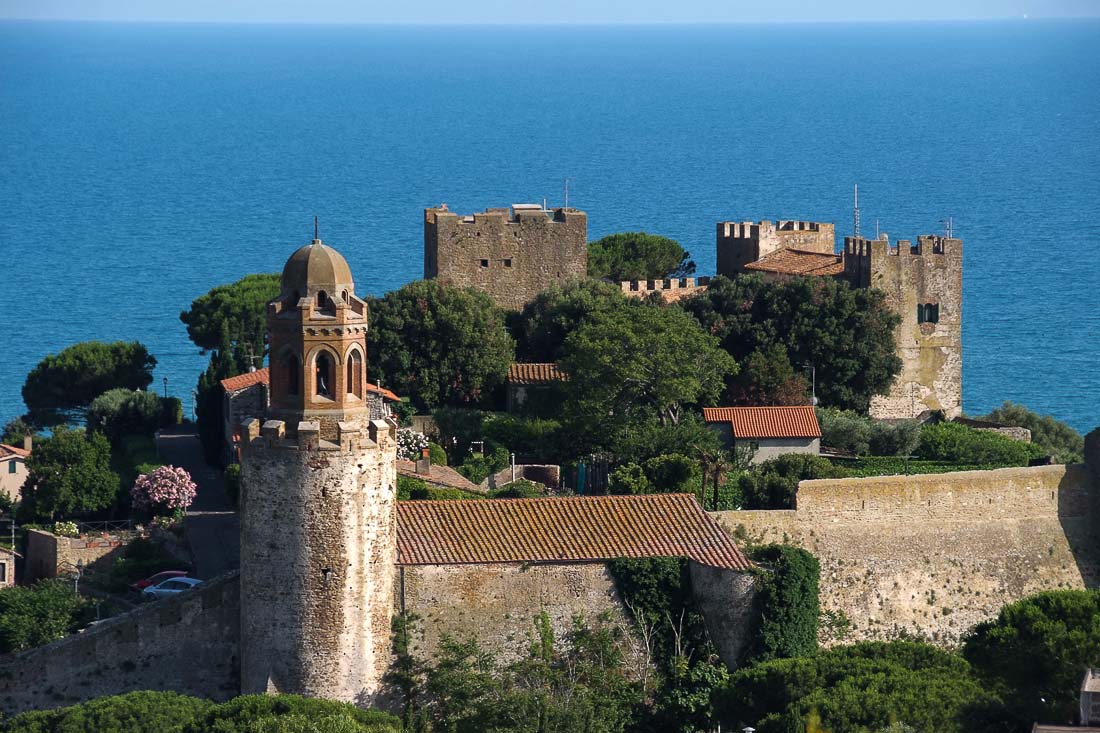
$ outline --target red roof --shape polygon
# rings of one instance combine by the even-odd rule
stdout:
[[[835,276],[844,273],[844,264],[840,255],[786,248],[776,251],[745,265],[745,270],[791,275]]]
[[[0,443],[0,460],[6,459],[12,457],[26,458],[30,456],[30,451],[10,445]]]
[[[398,474],[404,476],[421,480],[428,484],[447,488],[451,488],[483,495],[486,491],[449,466],[430,464],[430,473],[426,475],[416,471],[416,461],[398,460],[396,464]]]
[[[547,384],[558,381],[565,381],[568,376],[560,369],[556,363],[512,363],[507,378],[510,383],[518,385],[538,385]]]
[[[767,406],[765,407],[719,407],[703,408],[704,420],[709,423],[722,422],[731,422],[734,437],[742,439],[757,438],[820,438],[821,432],[813,406]]]
[[[257,384],[262,384],[266,385],[270,383],[270,369],[266,367],[258,370],[221,380],[220,384],[226,392],[235,392]],[[367,383],[365,387],[366,391],[382,395],[384,398],[400,402],[400,398],[391,391],[382,387]]]
[[[724,532],[690,494],[655,494],[651,495],[433,501],[403,501],[398,503],[398,563],[404,565],[430,565],[535,562],[563,563],[596,562],[624,558],[684,556],[708,566],[742,570],[752,567],[750,562],[731,537]]]
[[[269,385],[269,369],[265,367],[261,369],[221,380],[220,384],[226,392],[231,392],[238,391],[257,384]]]

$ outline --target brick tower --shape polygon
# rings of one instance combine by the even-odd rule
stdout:
[[[340,254],[317,239],[293,253],[283,271],[280,295],[268,305],[267,322],[270,346],[270,407],[267,415],[245,419],[242,428],[241,557],[241,689],[243,693],[290,692],[369,705],[378,693],[389,659],[394,570],[396,559],[396,428],[380,395],[366,382],[367,305],[355,295],[350,268]]]

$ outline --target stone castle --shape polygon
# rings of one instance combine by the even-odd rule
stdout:
[[[510,208],[491,208],[482,213],[460,216],[448,210],[445,204],[424,211],[424,277],[460,287],[472,287],[487,293],[500,307],[518,311],[539,293],[556,283],[583,278],[587,276],[587,218],[584,212],[569,208],[546,209],[539,205],[515,204]]]
[[[903,239],[892,246],[884,233],[874,240],[846,237],[842,253],[835,253],[834,224],[798,221],[724,222],[717,225],[717,252],[718,274],[729,277],[756,272],[766,277],[821,276],[845,279],[854,287],[878,289],[885,294],[888,306],[902,318],[895,334],[902,367],[888,394],[873,397],[870,412],[876,418],[916,418],[929,411],[942,411],[948,418],[962,414],[962,240],[953,237],[919,236],[915,244]]]

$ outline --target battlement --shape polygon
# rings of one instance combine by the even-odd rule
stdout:
[[[299,421],[292,433],[288,433],[286,421],[271,419],[262,422],[256,418],[248,418],[241,425],[242,441],[249,451],[271,449],[294,451],[310,451],[352,453],[368,450],[384,450],[396,442],[397,425],[392,418],[370,420],[363,423],[342,421],[337,423],[336,442],[321,438],[321,423],[315,420]]]
[[[834,224],[799,220],[763,220],[757,223],[749,221],[739,222],[719,222],[719,237],[734,239],[746,239],[759,237],[762,233],[767,234],[775,232],[833,232]]]
[[[513,204],[509,207],[491,207],[482,212],[463,215],[452,212],[444,207],[425,209],[425,224],[435,226],[445,225],[462,226],[475,226],[489,223],[521,225],[527,223],[564,224],[580,218],[586,219],[586,213],[575,209],[559,207],[551,209],[544,208],[537,204]]]
[[[961,245],[961,240],[937,235],[919,235],[915,244],[910,240],[897,240],[895,245],[890,244],[888,235],[884,233],[874,240],[861,237],[844,237],[844,257],[869,257],[875,254],[884,255],[920,257],[926,255],[947,255],[951,249]]]
[[[711,278],[707,276],[696,278],[668,278],[652,280],[620,281],[621,292],[628,295],[644,295],[649,293],[685,289],[695,289],[708,286]]]
[[[757,222],[721,222],[717,224],[716,239],[717,273],[729,277],[744,273],[747,265],[780,250],[791,249],[822,254],[835,254],[835,224],[802,220],[764,220]]]

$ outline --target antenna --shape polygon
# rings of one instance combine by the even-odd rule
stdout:
[[[567,209],[569,208],[569,185],[572,178],[566,177],[564,180],[564,200],[565,198],[564,208]]]
[[[314,220],[315,229],[314,240],[319,242],[319,224],[318,217],[319,216],[315,215]]]
[[[953,235],[953,217],[949,217],[944,220],[941,220],[941,224],[943,224],[945,228],[946,238],[950,239],[954,238]]]
[[[854,237],[858,239],[860,236],[860,213],[858,197],[858,182],[854,186]]]
[[[879,220],[880,219],[876,218],[876,238],[875,236],[876,241],[880,239],[880,233]]]

